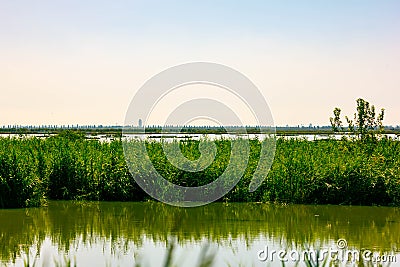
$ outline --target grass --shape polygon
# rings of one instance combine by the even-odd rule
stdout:
[[[262,185],[255,192],[249,193],[248,187],[257,166],[261,144],[260,140],[251,140],[249,160],[241,180],[221,201],[234,202],[277,202],[307,204],[389,205],[400,205],[400,142],[384,138],[377,141],[364,142],[355,140],[334,140],[310,141],[294,139],[288,140],[278,139],[275,157],[271,170]],[[127,168],[122,147],[122,141],[118,139],[110,142],[102,142],[95,140],[86,140],[82,135],[68,132],[47,139],[34,138],[0,138],[0,208],[32,207],[45,205],[47,199],[64,200],[96,200],[143,201],[149,199],[148,195],[138,186]],[[179,169],[170,164],[162,149],[162,143],[153,141],[146,143],[147,152],[156,170],[171,182],[185,186],[195,186],[207,184],[220,176],[228,166],[231,153],[231,140],[216,140],[217,155],[211,165],[199,172],[188,172]],[[180,147],[184,155],[191,160],[198,159],[200,154],[198,141],[180,141]],[[145,161],[138,157],[133,163],[134,174],[137,179],[146,179],[154,175]],[[139,144],[144,141],[130,141]]]

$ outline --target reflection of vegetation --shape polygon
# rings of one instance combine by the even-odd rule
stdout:
[[[209,251],[209,246],[204,246],[199,255],[197,264],[191,266],[204,267],[208,267],[213,266],[214,261],[215,257],[215,253]],[[175,263],[175,245],[172,241],[168,246],[167,251],[163,265],[159,267],[175,267],[180,265]],[[31,255],[28,249],[22,257],[23,259],[23,267],[40,267],[37,260],[36,255]],[[64,257],[59,259],[54,259],[54,263],[55,267],[69,267],[73,266],[76,267],[77,265],[76,257],[72,262],[71,258],[64,255]],[[134,267],[144,267],[148,265],[142,263],[140,259],[140,254],[139,256],[139,260],[135,263]],[[42,266],[48,266],[48,262],[42,264]],[[46,261],[50,261],[52,259],[46,259]],[[110,266],[107,263],[106,266]]]
[[[196,208],[178,208],[154,202],[138,203],[104,202],[74,203],[73,202],[49,202],[48,207],[30,209],[0,210],[0,255],[2,260],[15,259],[22,245],[42,244],[47,236],[62,251],[67,252],[78,247],[78,243],[90,244],[110,242],[113,246],[128,253],[130,247],[141,247],[144,238],[167,244],[172,237],[181,245],[190,242],[201,242],[205,239],[223,246],[229,246],[232,239],[243,239],[249,245],[262,236],[280,246],[301,248],[308,244],[326,244],[341,238],[347,239],[349,246],[356,248],[376,248],[385,251],[390,251],[400,243],[400,212],[399,208],[377,207],[313,206],[291,205],[276,205],[241,203],[228,204],[218,203]]]
[[[202,250],[199,256],[199,260],[197,265],[193,265],[193,266],[202,267],[208,267],[213,265],[215,254],[213,253],[208,252],[208,248],[206,245]],[[175,244],[171,242],[167,250],[167,256],[165,257],[163,266],[166,267],[173,267],[178,266],[178,265],[174,263],[174,254]],[[141,267],[141,263],[137,263],[136,267]]]
[[[370,205],[400,205],[400,142],[384,138],[368,142],[361,140],[326,140],[322,141],[288,140],[278,139],[275,157],[271,170],[260,188],[252,193],[247,190],[259,160],[261,140],[250,140],[250,153],[248,166],[236,166],[245,171],[241,181],[222,200],[229,202],[269,202]],[[86,140],[72,133],[65,133],[63,137],[57,136],[46,139],[28,138],[24,139],[8,138],[0,138],[0,207],[26,207],[43,205],[47,199],[68,200],[97,200],[142,201],[149,197],[139,187],[128,170],[123,153],[122,141],[100,142],[96,140]],[[197,186],[211,182],[224,172],[229,164],[232,140],[216,140],[217,154],[212,164],[202,171],[196,172],[186,172],[175,167],[167,159],[159,142],[146,142],[147,152],[156,170],[173,183],[188,186]],[[132,164],[135,178],[141,180],[151,178],[154,174],[143,157],[136,157]],[[180,147],[186,157],[193,160],[199,158],[198,141],[180,141]],[[131,141],[131,144],[137,144],[144,141]]]

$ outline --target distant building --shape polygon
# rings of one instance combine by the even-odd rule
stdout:
[[[139,119],[138,122],[138,126],[141,127],[142,127],[142,119]]]

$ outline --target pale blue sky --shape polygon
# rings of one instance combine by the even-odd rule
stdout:
[[[356,98],[362,97],[387,110],[386,124],[400,124],[400,89],[400,1],[315,1],[97,1],[12,1],[0,0],[0,88],[2,95],[0,102],[0,124],[122,124],[128,105],[136,90],[150,77],[167,68],[182,63],[196,61],[209,61],[228,65],[248,76],[262,91],[270,105],[277,125],[315,124],[326,125],[334,107],[341,106],[345,113],[353,113]]]

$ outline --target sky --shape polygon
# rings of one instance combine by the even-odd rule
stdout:
[[[170,67],[189,62],[213,62],[228,66],[247,76],[259,89],[268,103],[276,125],[328,125],[334,107],[340,107],[346,116],[354,113],[357,98],[361,97],[386,110],[385,125],[400,125],[400,1],[343,0],[319,1],[239,1],[218,0],[210,1],[138,1],[64,0],[56,1],[0,0],[0,125],[86,124],[123,125],[129,104],[141,86],[153,76]],[[160,106],[152,116],[152,123],[163,123],[162,117],[171,110]],[[193,93],[182,90],[184,97],[170,97],[161,102],[170,107]],[[209,93],[213,90],[200,90]]]

